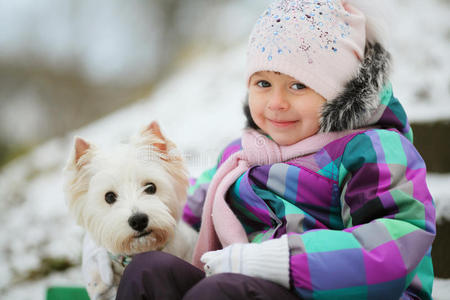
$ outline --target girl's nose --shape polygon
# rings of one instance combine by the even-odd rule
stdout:
[[[277,111],[278,110],[285,110],[289,108],[289,103],[286,99],[286,97],[282,91],[274,91],[270,97],[268,104],[268,108],[271,110]]]

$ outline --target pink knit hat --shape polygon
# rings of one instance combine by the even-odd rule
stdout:
[[[366,36],[365,30],[366,18],[359,10],[342,0],[276,0],[260,17],[257,21],[250,36],[247,57],[247,77],[248,81],[253,74],[260,71],[276,71],[293,77],[314,90],[328,100],[332,100],[343,90],[345,85],[357,72],[364,55]]]

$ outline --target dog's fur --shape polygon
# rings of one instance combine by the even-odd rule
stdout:
[[[186,197],[188,183],[187,172],[180,156],[174,153],[175,145],[163,136],[157,123],[153,122],[136,136],[132,137],[130,142],[105,151],[78,137],[75,140],[73,149],[64,171],[65,179],[65,190],[70,212],[74,215],[78,223],[87,231],[97,244],[106,248],[111,254],[131,256],[138,253],[153,250],[161,250],[190,261],[196,238],[196,232],[182,222],[180,218]],[[146,216],[148,221],[138,226],[132,224],[137,215]],[[115,194],[114,203],[108,203],[106,194],[111,192]],[[115,264],[115,273],[121,274],[123,266]],[[157,187],[155,193],[147,189],[150,183]],[[118,285],[119,276],[114,282]]]

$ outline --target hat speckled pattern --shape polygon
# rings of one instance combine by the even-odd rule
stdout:
[[[343,90],[345,84],[358,70],[364,53],[366,38],[365,27],[366,23],[365,16],[356,8],[342,0],[277,0],[272,3],[257,20],[250,36],[247,53],[247,80],[255,73],[261,71],[273,71],[282,73],[293,77],[312,89],[329,101],[333,99]]]

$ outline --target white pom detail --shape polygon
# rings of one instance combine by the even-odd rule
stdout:
[[[366,17],[366,40],[372,44],[376,42],[380,43],[384,48],[389,49],[390,39],[390,32],[389,30],[390,26],[389,21],[392,16],[388,10],[389,6],[388,0],[379,0],[375,1],[371,0],[345,0],[342,2],[350,4],[360,10]]]

